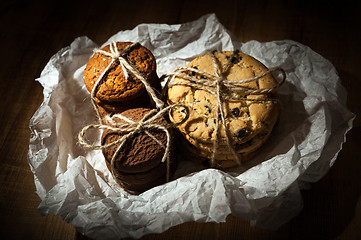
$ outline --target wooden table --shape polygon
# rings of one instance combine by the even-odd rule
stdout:
[[[32,173],[28,165],[27,156],[30,132],[28,127],[29,120],[43,100],[42,87],[35,81],[52,55],[62,48],[69,45],[76,37],[85,35],[100,45],[111,36],[121,30],[131,29],[141,23],[157,23],[176,24],[194,20],[205,14],[214,12],[222,24],[233,33],[236,38],[243,42],[251,40],[266,41],[292,39],[308,46],[332,62],[338,70],[341,79],[348,92],[348,108],[359,116],[361,112],[361,79],[360,74],[361,66],[360,3],[353,1],[218,1],[205,0],[201,1],[188,0],[178,1],[79,1],[79,3],[63,1],[50,1],[39,3],[18,0],[0,3],[1,50],[0,81],[1,85],[0,144],[0,204],[0,239],[87,239],[57,216],[41,216],[37,211],[40,200],[36,194]],[[163,233],[145,236],[144,239],[332,239],[342,235],[344,239],[361,239],[361,186],[360,182],[361,166],[361,120],[357,117],[334,166],[323,179],[312,185],[311,190],[303,191],[304,207],[299,215],[276,231],[251,228],[248,222],[229,216],[226,223],[187,223],[174,227]]]

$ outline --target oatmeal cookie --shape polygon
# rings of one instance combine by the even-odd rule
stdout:
[[[106,72],[104,77],[105,79],[99,88],[96,96],[100,101],[113,102],[122,102],[134,99],[141,95],[145,90],[143,83],[135,76],[130,72],[127,78],[120,64],[114,63],[110,68],[110,70]],[[139,44],[137,44],[126,52],[123,56],[130,63],[139,70],[142,75],[151,83],[158,81],[159,84],[159,79],[156,73],[156,61],[151,51]],[[99,53],[95,53],[88,62],[84,72],[83,80],[88,91],[91,92],[97,80],[105,70],[112,60],[111,57]],[[116,44],[117,48],[120,52],[128,46],[132,44],[131,42],[117,42]],[[101,49],[106,52],[110,52],[110,44]]]

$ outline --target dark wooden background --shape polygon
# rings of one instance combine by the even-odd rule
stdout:
[[[4,1],[0,2],[0,47],[1,51],[0,64],[0,194],[0,239],[87,239],[58,216],[41,216],[37,211],[40,200],[36,194],[32,173],[27,162],[27,156],[29,137],[29,120],[41,103],[43,98],[41,85],[35,81],[52,55],[62,48],[69,45],[76,37],[85,35],[100,45],[111,36],[121,30],[131,29],[141,23],[159,23],[174,24],[192,21],[208,13],[215,13],[222,24],[233,33],[236,38],[243,42],[251,40],[266,41],[290,39],[303,43],[331,61],[337,69],[343,84],[348,91],[348,107],[353,113],[360,114],[361,70],[361,39],[360,35],[361,7],[359,1],[309,0],[299,1],[219,1],[207,0],[201,1],[189,0],[169,1],[112,1],[108,0],[96,1]],[[361,239],[361,186],[360,182],[361,170],[361,122],[358,116],[335,164],[325,177],[313,185],[311,189],[303,192],[304,208],[299,215],[276,231],[251,228],[248,222],[229,216],[226,223],[187,223],[174,227],[163,233],[146,236],[142,239],[327,239]]]

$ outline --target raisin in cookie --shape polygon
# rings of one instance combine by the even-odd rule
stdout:
[[[169,87],[167,100],[169,104],[183,104],[189,107],[190,111],[188,121],[177,127],[186,142],[185,146],[189,145],[189,149],[194,149],[198,156],[209,159],[213,152],[213,148],[216,137],[216,125],[219,120],[219,137],[218,135],[219,146],[216,153],[216,162],[229,161],[232,163],[222,164],[218,167],[228,167],[235,166],[234,155],[230,152],[227,141],[227,136],[232,147],[240,156],[242,161],[242,155],[246,156],[260,148],[268,137],[273,128],[278,116],[278,102],[274,99],[276,95],[272,91],[261,93],[256,90],[265,89],[271,89],[276,88],[278,83],[270,73],[258,79],[255,78],[264,74],[269,71],[264,65],[252,57],[240,52],[223,51],[223,52],[218,51],[214,53],[219,69],[224,69],[227,64],[230,64],[227,70],[222,73],[224,78],[232,81],[248,79],[256,79],[248,82],[233,84],[237,87],[243,87],[245,91],[233,91],[232,86],[228,87],[221,87],[222,101],[225,120],[225,127],[221,122],[220,117],[217,113],[217,99],[215,94],[202,88],[191,85],[177,83],[185,83],[194,81],[181,77],[175,77]],[[217,69],[211,55],[208,54],[203,56],[199,56],[188,64],[187,67],[216,76]],[[176,122],[183,117],[182,112],[175,111],[170,118]],[[193,75],[200,82],[204,80],[205,76],[191,71],[186,74]]]

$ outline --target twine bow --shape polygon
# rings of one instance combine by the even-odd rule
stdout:
[[[100,49],[96,49],[93,54],[101,54],[111,58],[111,61],[99,77],[95,83],[93,88],[91,92],[91,96],[92,104],[98,116],[100,122],[102,123],[102,119],[100,116],[100,112],[98,107],[95,101],[96,95],[104,79],[105,74],[108,72],[113,64],[119,64],[126,79],[130,78],[129,77],[129,73],[131,73],[137,77],[143,84],[145,86],[146,90],[151,97],[155,103],[157,108],[160,109],[164,107],[164,102],[157,98],[156,93],[150,85],[145,76],[131,63],[124,57],[131,49],[140,45],[138,42],[133,43],[129,45],[123,49],[119,51],[117,45],[115,41],[111,41],[110,45],[110,52],[105,51]]]
[[[226,124],[223,103],[224,100],[236,100],[259,101],[276,101],[276,99],[270,98],[256,99],[252,99],[244,97],[238,98],[229,95],[228,92],[237,92],[245,95],[250,94],[265,94],[273,92],[277,90],[279,86],[283,83],[286,77],[284,70],[278,67],[272,68],[260,75],[252,78],[239,80],[227,80],[225,75],[232,65],[232,59],[238,52],[234,51],[232,55],[229,57],[227,62],[221,70],[217,57],[216,59],[214,52],[211,53],[212,61],[215,71],[215,75],[210,74],[199,70],[195,68],[185,67],[176,68],[172,73],[166,75],[168,78],[165,89],[175,85],[180,85],[189,86],[193,88],[207,91],[216,97],[216,116],[219,116],[225,132],[227,147],[235,158],[237,164],[241,166],[241,161],[239,156],[232,145],[230,135],[226,128]],[[271,88],[257,89],[250,89],[239,85],[257,80],[273,72],[281,72],[282,78],[275,87]],[[212,155],[210,161],[211,166],[215,167],[215,157],[219,145],[220,129],[219,121],[216,121],[216,132]],[[174,80],[176,77],[188,80],[187,82]]]
[[[111,159],[111,170],[113,175],[117,177],[117,172],[115,168],[115,161],[121,151],[125,145],[127,141],[137,134],[141,133],[145,133],[161,146],[161,147],[165,149],[161,162],[167,162],[167,181],[169,181],[170,164],[169,157],[171,142],[171,138],[169,130],[170,127],[174,127],[180,125],[186,121],[189,115],[189,108],[180,104],[175,104],[164,108],[159,111],[154,109],[145,114],[142,119],[138,122],[128,118],[121,114],[115,114],[111,117],[107,115],[105,118],[110,125],[102,124],[91,124],[83,128],[78,135],[79,143],[85,148],[96,150],[106,149],[115,145],[119,144]],[[85,138],[86,133],[91,129],[107,129],[120,134],[124,134],[122,137],[110,143],[103,145],[96,145],[89,143]],[[165,115],[168,111],[172,111],[176,107],[183,107],[185,110],[185,116],[180,122],[171,124],[166,123],[166,124],[157,122],[158,119]],[[167,143],[166,141],[166,146],[160,141],[150,132],[152,130],[158,130],[163,131],[166,135]],[[116,120],[117,119],[123,120],[123,124]],[[114,178],[118,181],[118,177]]]
[[[99,150],[108,148],[113,146],[119,144],[111,159],[111,172],[118,184],[123,187],[123,185],[115,168],[115,161],[126,142],[136,134],[141,133],[145,133],[150,137],[165,150],[161,162],[167,162],[166,180],[169,181],[170,177],[170,163],[169,158],[171,142],[171,138],[169,128],[177,126],[185,122],[189,116],[189,110],[187,106],[180,104],[176,104],[166,107],[165,106],[164,102],[159,99],[143,74],[123,57],[130,49],[139,45],[139,43],[134,43],[119,51],[115,42],[111,40],[110,47],[110,52],[102,50],[95,50],[94,53],[102,54],[111,58],[111,61],[96,81],[91,92],[91,101],[97,115],[99,123],[85,126],[78,135],[78,142],[85,148],[92,150]],[[145,114],[141,120],[137,122],[130,119],[119,113],[112,116],[107,115],[104,117],[108,124],[104,123],[98,107],[96,103],[96,95],[103,80],[105,75],[110,69],[113,64],[119,64],[123,71],[125,78],[128,78],[130,73],[134,74],[144,85],[148,93],[155,103],[159,110],[154,109]],[[85,137],[86,133],[91,129],[95,129],[102,130],[107,129],[124,135],[117,140],[108,144],[102,145],[96,145],[88,142]],[[156,121],[167,112],[173,111],[174,107],[183,107],[185,111],[184,119],[178,123],[168,124],[163,124]],[[166,135],[167,141],[165,145],[150,132],[152,130],[162,130]],[[116,119],[120,119],[124,123],[120,123]]]

